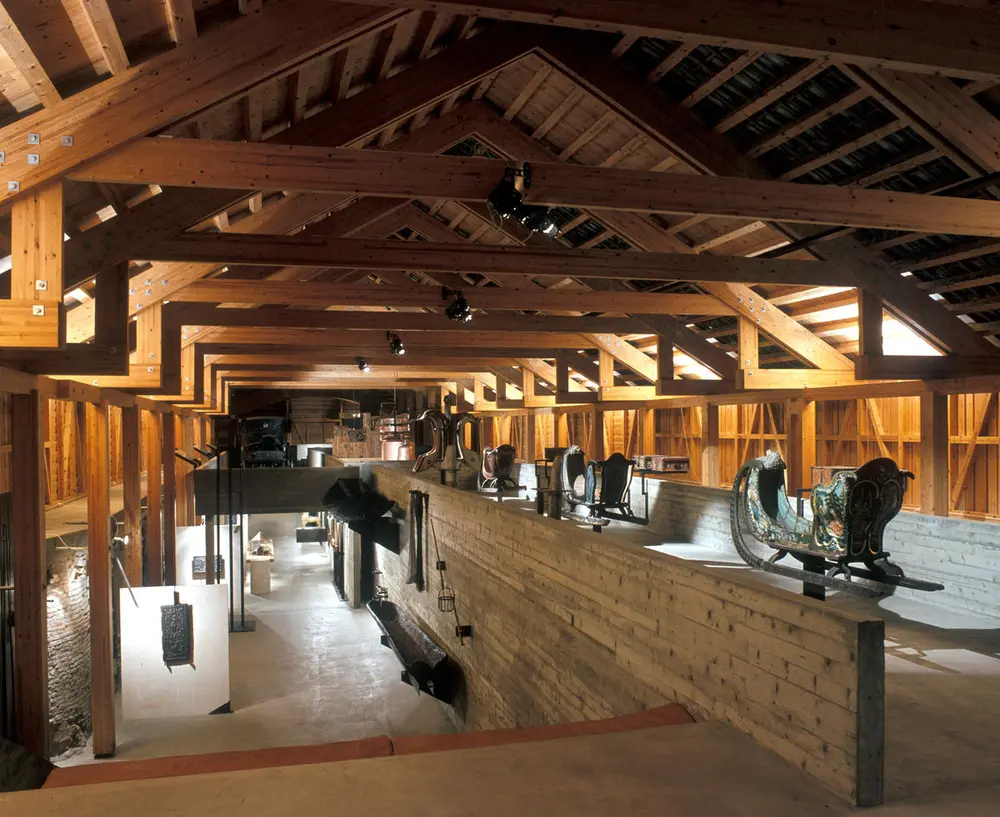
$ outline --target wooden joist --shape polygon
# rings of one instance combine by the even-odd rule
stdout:
[[[34,92],[43,106],[54,106],[63,98],[5,7],[0,3],[0,46],[7,54],[14,66]]]
[[[766,5],[754,0],[685,0],[681,2],[655,3],[627,1],[610,3],[555,0],[447,0],[361,0],[374,5],[480,14],[493,18],[655,37],[671,41],[704,43],[736,49],[757,50],[810,58],[837,57],[844,61],[862,65],[887,65],[910,71],[983,79],[1000,76],[1000,40],[995,17],[990,11],[910,0],[886,0],[875,5],[861,0],[844,0],[818,8],[811,0],[790,0]]]
[[[0,147],[6,151],[2,182],[18,181],[20,195],[130,140],[188,117],[269,77],[286,73],[320,54],[330,52],[356,38],[379,30],[402,17],[403,12],[336,4],[319,7],[304,0],[290,0],[219,28],[73,96],[0,129]],[[19,194],[0,184],[0,203]],[[28,144],[28,133],[41,134],[40,144]],[[40,155],[38,164],[28,165],[28,152]],[[72,136],[72,146],[63,145],[62,138]]]
[[[524,198],[529,203],[617,211],[706,214],[805,224],[839,225],[894,230],[1000,237],[1000,202],[796,183],[730,176],[720,177],[581,166],[567,163],[532,163],[532,183]],[[289,190],[411,198],[452,199],[485,202],[504,174],[504,164],[498,160],[341,149],[200,140],[147,138],[138,140],[105,157],[70,171],[69,177],[83,181],[213,187],[233,189],[279,188]]]
[[[317,281],[248,281],[233,279],[207,279],[194,282],[171,296],[171,300],[177,302],[221,303],[230,302],[295,306],[373,306],[403,308],[443,306],[439,288],[427,286],[399,287],[380,285],[355,286]],[[541,288],[469,287],[462,292],[473,308],[489,310],[543,310],[549,312],[630,312],[643,314],[694,315],[732,315],[734,311],[711,296],[692,294],[621,292],[598,292],[570,289],[548,290]]]
[[[722,256],[600,250],[575,250],[535,247],[498,247],[484,245],[308,237],[240,236],[225,234],[183,235],[150,249],[146,254],[154,260],[232,264],[240,263],[279,266],[311,266],[368,270],[404,270],[426,272],[475,272],[491,275],[550,275],[562,277],[832,285],[850,285],[849,273],[819,262]]]

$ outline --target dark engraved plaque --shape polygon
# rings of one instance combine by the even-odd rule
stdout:
[[[193,663],[193,638],[192,605],[176,603],[174,604],[161,606],[161,629],[163,661],[168,666],[177,666]]]
[[[206,579],[206,560],[205,556],[194,556],[192,559],[192,575],[193,579]],[[216,580],[219,581],[225,579],[225,562],[223,556],[218,554],[215,556],[216,568]]]

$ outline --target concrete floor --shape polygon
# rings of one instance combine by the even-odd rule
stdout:
[[[379,644],[380,631],[366,609],[352,610],[335,594],[327,554],[320,543],[296,544],[292,515],[253,517],[250,534],[261,528],[273,535],[276,551],[269,597],[246,596],[247,615],[256,620],[256,632],[230,634],[232,714],[164,719],[120,720],[117,725],[118,747],[116,759],[135,759],[234,750],[317,744],[384,735],[432,734],[455,731],[446,706],[400,682],[400,666],[392,652]],[[60,765],[93,762],[89,746],[57,760]]]
[[[52,817],[72,813],[76,817],[114,817],[139,813],[147,817],[232,815],[250,807],[254,817],[283,817],[327,812],[332,809],[357,816],[397,814],[434,817],[506,817],[511,814],[556,817],[605,817],[609,815],[709,817],[797,817],[820,814],[843,817],[857,812],[748,737],[717,723],[699,723],[534,743],[208,775],[103,784],[0,795],[0,814]],[[963,817],[996,816],[1000,793],[997,787],[956,795],[939,795],[879,809],[886,817],[927,817],[962,813]]]

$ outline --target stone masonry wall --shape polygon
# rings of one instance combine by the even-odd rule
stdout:
[[[699,716],[719,719],[743,731],[851,800],[874,802],[881,796],[881,756],[865,754],[881,745],[882,622],[842,613],[818,602],[764,586],[736,571],[715,571],[692,562],[620,544],[579,527],[412,476],[405,466],[379,465],[373,468],[376,489],[406,508],[409,489],[430,493],[431,538],[426,563],[435,564],[435,537],[462,623],[473,625],[473,637],[460,647],[454,632],[454,617],[437,609],[438,575],[432,570],[424,593],[404,583],[408,558],[376,547],[378,563],[391,599],[406,608],[462,668],[467,692],[457,708],[467,728],[517,727],[611,717],[678,700]]]
[[[48,608],[50,737],[52,754],[57,755],[85,743],[91,732],[89,601],[89,580],[86,550],[61,548],[50,548],[48,588]]]

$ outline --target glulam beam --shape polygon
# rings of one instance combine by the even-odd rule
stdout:
[[[732,176],[708,176],[599,167],[553,162],[531,164],[531,187],[524,196],[527,203],[618,211],[699,214],[806,224],[836,225],[890,230],[1000,237],[1000,203],[991,200],[955,198],[861,188],[847,188]],[[68,176],[79,181],[243,189],[276,188],[288,190],[411,198],[448,199],[485,202],[504,175],[504,162],[480,157],[442,156],[259,143],[147,138],[135,141],[83,167],[72,169]]]

